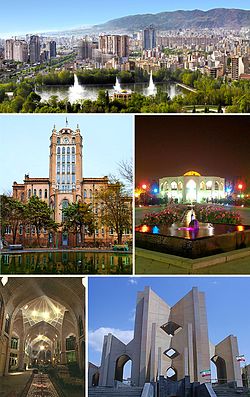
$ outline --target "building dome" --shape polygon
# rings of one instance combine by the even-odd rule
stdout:
[[[189,171],[185,173],[184,176],[201,176],[201,174],[195,171]]]

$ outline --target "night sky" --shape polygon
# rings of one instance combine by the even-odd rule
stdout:
[[[194,170],[205,176],[218,176],[228,178],[239,176],[243,177],[250,178],[250,116],[234,115],[235,116],[219,115],[162,116],[136,116],[135,129],[136,144],[135,147],[135,155],[136,185],[166,176],[179,176],[190,170]]]

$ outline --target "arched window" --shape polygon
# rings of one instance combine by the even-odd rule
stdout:
[[[62,150],[62,154],[65,154],[65,147],[63,147]]]
[[[70,147],[67,147],[67,154],[70,154]]]
[[[23,226],[21,223],[19,226],[19,235],[22,235],[23,233]]]
[[[87,191],[88,190],[84,189],[84,198],[87,198]]]
[[[183,190],[183,183],[182,182],[178,182],[178,190],[181,190],[179,191]]]
[[[60,154],[60,147],[58,147],[57,150],[57,154]]]
[[[90,193],[89,198],[92,198],[92,190],[90,188]]]
[[[163,191],[163,184],[160,185],[160,190]]]
[[[42,189],[39,189],[39,198],[42,198]]]
[[[171,190],[177,190],[177,185],[176,181],[172,181],[174,182],[171,182]]]
[[[21,195],[21,201],[24,201],[24,192],[22,192]]]
[[[168,190],[169,188],[168,182],[165,182],[164,185],[164,190]]]
[[[200,190],[205,190],[206,186],[203,180],[200,184]]]
[[[75,137],[73,137],[72,140],[72,144],[75,145]],[[73,148],[75,150],[73,147],[72,149],[72,153],[74,153],[76,152],[73,152]]]
[[[60,144],[60,138],[58,136],[57,140],[57,144]]]
[[[207,181],[206,184],[206,190],[211,190],[212,188],[212,181]]]
[[[28,192],[28,198],[32,197],[31,196],[31,189],[29,189]]]
[[[47,189],[45,189],[44,194],[44,198],[47,198]]]
[[[215,190],[219,190],[219,184],[216,180],[215,185]]]
[[[37,192],[36,193],[36,189],[34,189],[34,196],[36,196]]]
[[[68,208],[69,204],[68,200],[67,199],[63,199],[65,200],[62,200],[62,221],[66,220],[65,219],[65,216],[63,210],[67,208]]]

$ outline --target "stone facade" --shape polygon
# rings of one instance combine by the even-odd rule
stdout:
[[[180,202],[197,202],[199,203],[206,200],[210,201],[213,199],[220,199],[225,197],[225,179],[220,177],[212,176],[202,176],[195,171],[190,171],[181,176],[164,177],[159,179],[159,198],[177,199],[179,203]]]
[[[141,387],[147,382],[155,382],[161,375],[173,380],[179,380],[189,376],[191,382],[211,383],[210,364],[211,359],[217,366],[219,381],[235,381],[241,386],[239,373],[240,367],[236,359],[238,352],[237,338],[231,335],[223,341],[210,349],[205,299],[204,293],[200,292],[195,287],[177,303],[172,308],[149,288],[145,287],[144,291],[138,293],[137,297],[136,312],[133,340],[126,345],[110,333],[104,337],[101,365],[98,370],[90,363],[89,370],[89,385],[95,385],[99,376],[99,386],[114,386],[115,381],[123,381],[123,367],[128,360],[132,360],[131,381],[132,385]]]

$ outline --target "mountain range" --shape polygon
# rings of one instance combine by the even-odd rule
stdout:
[[[250,10],[234,9],[217,8],[206,11],[198,10],[186,11],[180,10],[169,12],[163,12],[155,14],[142,14],[126,16],[121,18],[114,19],[100,25],[96,25],[92,27],[92,31],[115,32],[131,32],[144,29],[150,25],[152,25],[158,30],[171,30],[193,28],[193,29],[218,28],[239,29],[243,27],[250,27]]]

